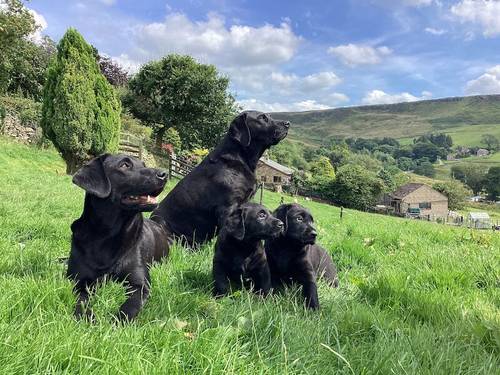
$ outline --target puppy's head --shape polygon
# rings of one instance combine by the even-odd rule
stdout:
[[[268,114],[256,111],[244,111],[237,116],[232,122],[229,129],[229,133],[230,137],[244,147],[248,147],[253,143],[269,147],[278,143],[286,137],[287,135],[290,124],[288,121],[275,120]]]
[[[274,211],[273,215],[285,223],[284,237],[298,243],[303,245],[310,244],[314,244],[316,240],[317,234],[316,230],[314,226],[314,221],[312,216],[308,210],[299,204],[283,204]]]
[[[262,205],[254,203],[245,203],[234,209],[228,216],[224,225],[226,233],[231,236],[239,240],[255,240],[268,239],[279,236],[283,231],[284,225],[282,221],[274,217],[266,207]]]
[[[131,156],[121,154],[115,155],[105,154],[90,161],[75,173],[72,181],[78,186],[84,189],[87,193],[102,199],[107,199],[116,205],[128,210],[143,211],[150,211],[157,207],[157,197],[162,191],[167,180],[167,174],[161,170],[146,167],[143,161]]]

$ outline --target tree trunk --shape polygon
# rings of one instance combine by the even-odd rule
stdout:
[[[162,143],[164,135],[167,129],[166,127],[163,127],[159,129],[156,135],[156,146],[158,150],[161,150]]]
[[[68,175],[72,175],[82,167],[85,162],[71,155],[63,155],[63,159],[65,160],[66,164],[66,172]]]

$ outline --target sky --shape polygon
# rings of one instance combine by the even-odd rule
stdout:
[[[310,0],[306,1],[280,0],[87,0],[33,0],[27,3],[41,27],[34,39],[46,34],[58,42],[68,27],[74,27],[103,54],[111,57],[133,74],[145,63],[171,53],[190,54],[202,63],[215,64],[220,72],[231,79],[230,90],[243,108],[267,111],[300,111],[359,105],[381,104],[465,95],[500,94],[500,0]]]

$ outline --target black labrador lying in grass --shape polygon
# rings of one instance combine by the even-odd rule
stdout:
[[[218,236],[213,263],[213,275],[215,283],[214,290],[214,296],[219,297],[229,293],[230,281],[240,284],[248,278],[252,281],[254,291],[265,295],[269,293],[271,286],[271,279],[262,240],[271,238],[281,234],[284,226],[283,222],[274,217],[264,206],[254,203],[245,203],[233,210],[227,218]]]
[[[153,212],[152,219],[165,221],[169,230],[176,236],[185,240],[189,246],[195,247],[216,236],[216,228],[221,226],[231,208],[248,201],[252,198],[256,190],[256,181],[255,172],[258,161],[266,149],[276,144],[286,137],[289,126],[289,122],[274,120],[267,114],[254,111],[243,112],[232,121],[227,134],[219,144],[194,170],[178,183],[160,204],[158,208]]]
[[[143,218],[142,212],[153,210],[157,205],[157,197],[163,189],[166,181],[166,173],[160,170],[145,167],[141,160],[125,155],[113,155],[105,154],[89,162],[74,175],[73,182],[86,191],[83,213],[72,225],[72,241],[67,276],[75,282],[74,290],[77,295],[75,314],[80,319],[84,313],[87,318],[92,318],[91,309],[87,307],[91,292],[97,281],[108,275],[113,279],[126,284],[128,294],[127,299],[119,309],[118,318],[129,320],[136,316],[149,295],[150,279],[148,267],[154,261],[168,255],[168,237],[165,228],[160,224]]]
[[[313,309],[319,309],[319,301],[317,291],[316,280],[321,277],[334,287],[338,287],[338,281],[336,268],[329,254],[315,242],[317,234],[313,224],[313,217],[307,209],[297,204],[285,204],[280,206],[274,211],[273,215],[285,223],[285,229],[283,235],[277,238],[266,241],[265,249],[271,274],[273,287],[277,287],[283,284],[298,283],[302,285],[305,302],[307,307]]]

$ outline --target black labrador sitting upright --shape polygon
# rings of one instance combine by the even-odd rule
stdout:
[[[255,203],[245,203],[233,210],[226,219],[217,238],[213,263],[213,275],[215,283],[214,290],[214,296],[219,297],[228,293],[230,288],[230,281],[238,284],[249,278],[255,291],[264,295],[268,294],[271,287],[271,279],[264,249],[263,240],[277,236],[282,233],[284,224],[272,215],[266,207]]]
[[[302,285],[305,302],[307,307],[313,309],[319,308],[319,301],[317,291],[316,280],[321,277],[334,287],[338,287],[338,281],[336,268],[330,256],[325,250],[315,243],[317,234],[314,225],[313,217],[307,209],[297,204],[285,204],[278,207],[272,214],[285,223],[285,229],[283,235],[277,238],[266,241],[265,248],[272,279],[273,287],[296,282]]]
[[[142,212],[153,210],[157,205],[157,197],[163,189],[167,178],[165,171],[145,167],[141,160],[125,155],[112,155],[106,154],[94,159],[77,171],[73,178],[73,182],[86,191],[83,213],[72,225],[72,240],[67,275],[75,284],[74,290],[77,295],[75,314],[78,319],[85,313],[88,318],[92,318],[92,311],[86,306],[97,281],[108,275],[114,280],[126,282],[128,292],[127,299],[120,308],[117,318],[130,320],[136,316],[149,295],[150,279],[148,268],[152,261],[168,255],[168,238],[166,230],[161,224],[143,218]]]
[[[265,113],[253,111],[246,111],[237,116],[231,123],[227,134],[217,147],[190,173],[176,185],[153,213],[152,219],[166,222],[167,227],[175,236],[183,238],[190,246],[196,246],[216,236],[216,228],[220,227],[232,207],[249,201],[256,192],[256,179],[255,172],[258,161],[266,149],[276,144],[286,137],[289,126],[288,122],[275,120]]]

